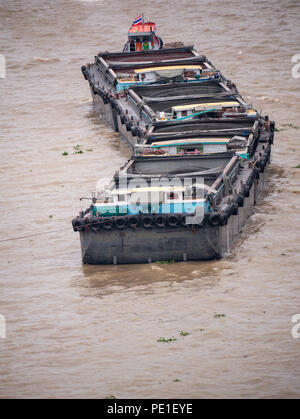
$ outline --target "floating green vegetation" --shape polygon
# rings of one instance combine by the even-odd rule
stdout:
[[[300,129],[300,127],[298,126],[296,126],[291,123],[285,123],[287,124],[282,124],[281,127],[277,128],[274,129],[275,132],[279,132],[288,130],[289,129],[296,129],[296,130]]]
[[[83,145],[77,144],[74,146],[73,147],[73,154],[82,154],[85,152],[82,149]],[[64,156],[66,156],[70,154],[66,151],[65,151],[61,154]],[[90,149],[87,149],[86,151],[90,151],[90,152],[94,150]]]
[[[299,129],[300,127],[296,126],[291,123],[286,123],[288,124],[282,124],[282,126],[288,128]]]
[[[298,165],[293,168],[300,169],[300,164],[298,164]]]
[[[105,399],[115,399],[117,398],[113,395],[109,395],[111,396],[106,396]]]
[[[224,314],[219,314],[215,312],[214,315],[215,318],[223,318],[227,316]]]
[[[167,339],[163,337],[160,337],[157,341],[157,342],[164,343],[172,342],[177,340],[177,339],[173,337],[171,338],[167,338]]]
[[[189,332],[183,331],[181,331],[183,330],[179,331],[179,334],[182,336],[186,336],[190,334]]]
[[[49,218],[52,219],[53,217],[53,215],[49,215]]]
[[[73,154],[82,154],[85,152],[81,149],[82,145],[78,144],[75,146],[73,146],[74,152]]]
[[[175,260],[163,260],[161,261],[156,261],[156,263],[163,264],[174,264],[175,262]]]
[[[181,380],[176,378],[176,379],[173,380],[173,382],[180,382]]]

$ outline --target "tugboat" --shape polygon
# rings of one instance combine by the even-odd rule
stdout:
[[[124,47],[123,52],[136,52],[154,50],[163,49],[163,42],[161,38],[156,35],[156,26],[154,22],[144,22],[144,18],[142,14],[134,20],[128,32],[128,40]]]

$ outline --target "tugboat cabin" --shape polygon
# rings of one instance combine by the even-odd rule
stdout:
[[[136,52],[153,50],[162,49],[163,43],[161,39],[157,37],[155,33],[156,31],[155,23],[151,22],[147,22],[145,23],[141,23],[137,25],[132,25],[128,32],[128,42],[125,44],[123,52]]]

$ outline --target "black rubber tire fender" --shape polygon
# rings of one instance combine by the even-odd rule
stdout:
[[[162,215],[157,215],[155,221],[156,225],[160,228],[162,228],[166,226],[166,217]]]
[[[260,163],[260,172],[263,173],[265,169],[266,164],[266,160],[263,158]]]
[[[178,218],[178,224],[182,226],[186,226],[185,220],[186,222],[186,216],[184,215],[179,215]]]
[[[227,224],[228,223],[228,219],[229,217],[227,212],[223,212],[225,213],[221,214],[220,219],[220,225],[223,226]]]
[[[102,101],[103,99],[104,104],[108,104],[110,102],[107,94],[106,94],[102,96]]]
[[[133,215],[128,218],[128,224],[131,228],[135,228],[139,226],[140,222],[140,218],[137,216]]]
[[[241,191],[244,197],[249,197],[250,193],[250,189],[248,185],[245,185],[243,186]]]
[[[104,229],[109,230],[113,228],[114,226],[114,220],[110,218],[104,221],[103,222],[102,224]]]
[[[142,224],[144,228],[148,229],[153,227],[153,218],[151,216],[147,215],[145,216],[144,216],[142,220]]]
[[[83,224],[87,226],[90,225],[91,221],[91,219],[87,217],[83,219]]]
[[[82,66],[81,69],[82,72],[85,79],[86,80],[88,80],[88,75],[87,71],[86,66]]]
[[[124,229],[127,225],[127,218],[125,217],[120,217],[115,220],[115,224],[116,228],[120,230]]]
[[[240,192],[236,197],[235,199],[235,203],[239,206],[237,207],[243,207],[244,201],[244,194]]]
[[[167,220],[168,224],[168,226],[172,227],[176,227],[178,224],[178,216],[174,214],[170,215],[169,215]]]
[[[76,218],[72,220],[72,223],[73,229],[75,232],[80,231],[80,220],[79,220]]]
[[[231,214],[233,215],[237,215],[238,213],[238,205],[233,203],[231,206]]]
[[[139,128],[137,126],[133,126],[131,130],[132,131],[132,135],[134,136],[138,136],[138,134]]]
[[[209,219],[209,224],[212,226],[216,226],[220,225],[220,216],[219,214],[215,212],[215,213],[210,214]]]

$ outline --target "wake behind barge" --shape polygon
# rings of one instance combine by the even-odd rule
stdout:
[[[95,108],[101,117],[125,140],[132,151],[132,157],[116,174],[108,186],[91,197],[91,206],[72,221],[74,231],[79,231],[83,263],[96,264],[143,263],[165,260],[184,261],[220,258],[227,253],[250,215],[263,189],[274,137],[275,124],[267,116],[263,117],[241,97],[235,85],[221,74],[206,57],[197,53],[192,46],[174,48],[150,49],[119,53],[99,53],[92,64],[82,67],[83,75],[89,83]]]

